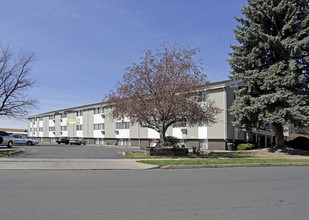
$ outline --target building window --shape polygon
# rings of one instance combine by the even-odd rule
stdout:
[[[199,93],[199,97],[198,101],[201,102],[205,102],[207,98],[207,92],[205,91],[203,91]]]
[[[81,110],[79,111],[77,111],[76,114],[78,116],[83,116],[83,111]]]
[[[83,125],[76,125],[76,130],[81,131],[79,130],[83,130]]]
[[[54,126],[50,126],[52,127],[49,127],[49,130],[50,132],[55,131],[55,127]]]
[[[32,132],[32,128],[30,128],[30,132]]]
[[[49,115],[49,120],[51,120],[55,119],[55,115]]]
[[[104,107],[99,107],[101,108],[95,108],[94,110],[94,114],[100,114],[104,113]]]
[[[116,129],[129,129],[130,127],[130,122],[116,122]]]
[[[62,113],[61,116],[61,118],[67,118],[67,113]]]
[[[105,144],[105,140],[102,138],[97,138],[96,140],[96,144],[104,145]]]
[[[43,117],[39,117],[39,121],[43,121]]]
[[[67,131],[67,126],[61,126],[61,131]]]
[[[117,141],[117,145],[124,146],[130,146],[131,144],[130,139],[118,139]]]
[[[37,130],[37,128],[33,128],[35,129],[32,131],[36,132]]]
[[[100,123],[98,124],[94,124],[94,130],[104,130],[104,123]]]
[[[43,127],[39,127],[39,132],[43,132]]]

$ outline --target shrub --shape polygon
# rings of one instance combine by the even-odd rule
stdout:
[[[179,142],[180,140],[178,138],[171,136],[167,136],[166,139],[165,145],[168,146],[176,146]]]
[[[287,146],[295,149],[299,149],[309,151],[309,137],[307,136],[299,136],[292,140],[287,142]]]
[[[242,143],[244,144],[240,144],[237,146],[237,150],[249,150],[254,149],[255,145],[254,147],[254,144],[246,143]]]

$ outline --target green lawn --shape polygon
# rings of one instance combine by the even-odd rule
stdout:
[[[245,154],[237,153],[213,153],[210,155],[193,155],[186,157],[176,157],[179,158],[254,158],[255,156]],[[125,152],[126,154],[126,158],[129,159],[172,159],[173,157],[155,156],[148,156],[141,152]]]
[[[0,157],[4,157],[8,155],[13,152],[19,151],[19,149],[14,149],[10,150],[0,151]]]
[[[148,164],[161,166],[170,165],[192,165],[213,164],[233,164],[252,163],[295,163],[300,162],[309,163],[309,159],[267,159],[251,158],[253,159],[247,158],[248,159],[241,158],[237,158],[239,159],[200,159],[172,160],[141,160],[137,162]]]

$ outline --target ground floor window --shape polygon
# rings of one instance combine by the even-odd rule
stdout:
[[[56,138],[52,137],[54,138],[50,138],[50,141],[51,143],[56,142]]]
[[[203,149],[208,149],[208,139],[204,139],[200,140],[200,148]]]
[[[94,141],[97,141],[95,143],[99,145],[104,145],[105,143],[105,142],[104,138],[98,138]]]
[[[118,139],[117,141],[117,145],[124,146],[130,146],[131,144],[130,139]]]

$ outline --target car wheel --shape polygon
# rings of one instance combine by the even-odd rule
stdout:
[[[28,146],[32,146],[33,145],[31,141],[28,141],[27,144]]]
[[[58,145],[60,145],[60,142],[58,142]]]
[[[9,141],[7,146],[8,148],[12,148],[13,146],[13,142],[11,141]]]

